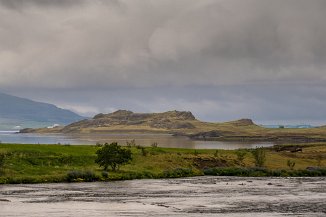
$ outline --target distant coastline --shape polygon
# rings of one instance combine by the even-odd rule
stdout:
[[[177,136],[185,136],[195,140],[220,141],[254,141],[277,142],[326,142],[326,127],[306,127],[290,128],[283,126],[276,128],[267,128],[256,124],[250,119],[241,119],[233,121],[223,122],[217,123],[200,121],[189,111],[170,111],[159,113],[136,113],[126,110],[119,110],[112,113],[106,114],[96,114],[93,118],[81,120],[62,127],[44,128],[34,129],[30,128],[21,130],[20,133],[55,133],[70,134],[74,133],[85,134],[131,133],[156,133],[171,134]]]

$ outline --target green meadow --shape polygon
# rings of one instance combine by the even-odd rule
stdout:
[[[225,175],[248,176],[326,176],[326,143],[314,143],[302,145],[295,145],[302,148],[302,152],[279,151],[275,148],[264,148],[265,158],[264,166],[258,167],[255,164],[255,159],[251,150],[247,149],[239,150],[200,150],[171,148],[149,147],[143,147],[135,145],[123,148],[129,148],[132,153],[132,160],[129,164],[123,165],[116,171],[109,170],[106,172],[95,163],[96,155],[96,151],[101,147],[89,145],[37,145],[15,144],[0,144],[0,183],[35,183],[60,182],[105,181],[150,178],[170,178],[205,175]],[[288,163],[292,162],[292,168]]]

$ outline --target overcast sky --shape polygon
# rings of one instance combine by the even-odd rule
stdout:
[[[156,112],[170,110],[190,110],[200,119],[210,121],[222,121],[243,118],[252,118],[258,123],[297,123],[326,124],[326,0],[320,0],[67,0],[0,0],[0,91],[40,101],[53,103],[61,107],[71,109],[83,115],[91,115],[101,112],[107,113],[119,109],[127,109],[139,112]]]

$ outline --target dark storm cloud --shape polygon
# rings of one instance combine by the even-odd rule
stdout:
[[[161,1],[138,0],[130,1],[64,1],[23,1],[1,1],[7,5],[48,5],[65,6],[78,3],[81,7],[56,7],[49,10],[39,7],[24,7],[21,13],[16,13],[4,8],[0,9],[1,42],[0,46],[2,63],[0,72],[3,78],[0,84],[7,87],[18,84],[33,88],[36,84],[48,87],[73,87],[77,88],[114,86],[118,87],[171,85],[205,85],[236,84],[265,81],[285,81],[297,82],[309,80],[325,80],[326,36],[326,24],[324,26],[326,2],[317,0],[309,1],[296,0],[280,1],[251,0],[245,1],[217,1],[206,0],[202,1],[188,0],[171,1],[167,0]]]
[[[69,91],[76,93],[71,100],[60,100],[58,96],[55,101],[66,107],[72,107],[81,112],[89,113],[123,107],[123,105],[141,109],[144,104],[148,109],[157,110],[176,107],[188,110],[197,110],[202,117],[217,119],[218,110],[220,119],[242,116],[258,117],[266,120],[301,117],[305,119],[322,117],[323,99],[324,89],[320,88],[326,83],[326,1],[322,0],[180,0],[117,0],[113,1],[95,0],[30,0],[0,0],[0,88],[17,93],[40,92],[48,90],[60,91],[65,97]],[[77,100],[78,94],[86,90],[90,93],[113,93],[123,96],[123,100],[113,94],[101,109],[101,98],[87,105],[88,100]],[[135,91],[141,93],[131,98]],[[193,89],[190,94],[184,93]]]

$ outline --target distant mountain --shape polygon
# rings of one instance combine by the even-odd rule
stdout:
[[[37,102],[27,99],[6,94],[0,92],[0,129],[15,129],[30,127],[43,127],[52,125],[56,124],[65,125],[83,119],[83,117],[71,111],[64,109],[59,108],[54,105],[46,103]]]

